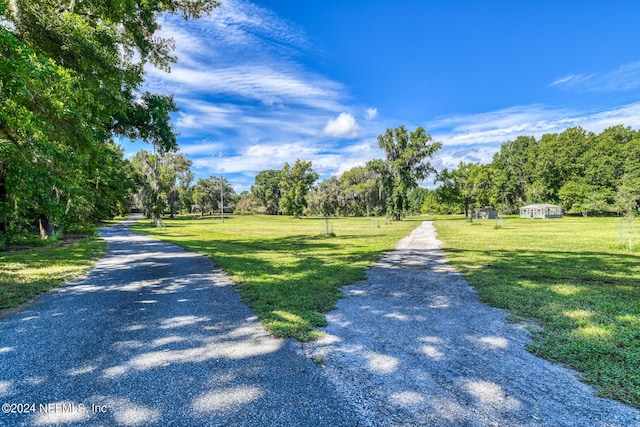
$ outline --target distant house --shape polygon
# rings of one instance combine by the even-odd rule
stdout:
[[[494,209],[491,207],[482,207],[484,208],[479,208],[475,209],[472,213],[472,218],[475,219],[497,219],[498,217],[498,211]]]
[[[544,219],[561,218],[563,217],[562,207],[556,205],[548,204],[532,204],[520,207],[520,218],[540,218]]]

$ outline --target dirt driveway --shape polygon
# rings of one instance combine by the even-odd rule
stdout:
[[[125,223],[100,230],[108,245],[108,252],[87,275],[42,296],[21,311],[0,319],[0,426],[40,426],[63,425],[94,426],[261,426],[285,425],[354,426],[355,409],[337,395],[332,384],[324,377],[318,365],[303,355],[297,341],[275,339],[266,332],[250,309],[242,302],[229,279],[205,257],[184,250],[176,246],[131,233]]]
[[[324,371],[344,399],[353,403],[365,425],[379,426],[398,425],[460,426],[640,426],[640,411],[616,402],[595,397],[591,388],[578,381],[574,372],[534,356],[524,349],[530,338],[522,326],[507,323],[505,311],[489,307],[479,301],[475,292],[444,260],[432,223],[424,222],[392,252],[369,270],[367,280],[342,289],[348,297],[339,301],[337,310],[329,314],[325,338],[304,346],[308,356],[324,361]]]

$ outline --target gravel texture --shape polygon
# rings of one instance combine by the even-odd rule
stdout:
[[[36,299],[30,304],[0,319],[0,403],[4,403],[0,425],[167,426],[602,426],[640,426],[640,410],[594,396],[592,389],[578,381],[575,373],[531,355],[524,348],[530,337],[524,328],[507,322],[505,312],[480,304],[473,289],[444,261],[431,223],[425,222],[368,272],[368,280],[343,288],[346,296],[330,316],[325,338],[302,346],[295,341],[274,339],[267,334],[223,273],[215,268],[208,258],[127,231],[128,222],[101,230],[108,243],[108,252],[90,273]]]
[[[308,356],[324,363],[324,374],[332,381],[343,400],[352,402],[358,409],[357,417],[360,425],[383,426],[592,426],[640,426],[640,411],[617,402],[596,397],[592,389],[578,380],[575,372],[532,355],[524,349],[531,337],[521,325],[506,322],[506,312],[480,303],[475,292],[444,260],[432,223],[424,222],[392,252],[369,270],[367,280],[342,288],[347,297],[338,302],[337,309],[329,314],[325,338],[303,345]]]
[[[337,394],[333,385],[322,374],[322,369],[302,353],[300,344],[292,340],[275,339],[265,332],[253,313],[240,299],[232,284],[207,258],[128,231],[127,222],[101,230],[108,243],[108,252],[90,273],[38,298],[32,303],[0,319],[0,401],[3,405],[0,420],[2,426],[30,425],[135,426],[147,425],[170,426],[355,426],[355,409]]]

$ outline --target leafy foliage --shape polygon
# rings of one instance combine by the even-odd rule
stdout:
[[[301,161],[298,158],[292,167],[286,162],[280,173],[280,186],[282,193],[279,203],[280,209],[286,214],[294,215],[297,219],[302,213],[307,204],[306,196],[313,184],[318,179],[318,174],[312,171],[312,163],[309,161]]]
[[[225,208],[220,204],[224,201],[229,201],[235,195],[235,191],[226,178],[222,177],[214,177],[212,176],[206,179],[199,179],[194,188],[193,197],[195,202],[203,217],[206,210],[212,211]]]
[[[254,184],[251,188],[251,192],[255,200],[265,208],[267,214],[274,215],[278,213],[280,208],[279,205],[281,194],[280,181],[281,183],[281,172],[278,170],[264,170],[256,175]]]
[[[386,152],[386,160],[377,160],[370,162],[371,167],[380,174],[382,184],[387,194],[387,204],[388,214],[393,215],[396,220],[400,219],[402,214],[409,208],[408,195],[409,191],[416,188],[420,182],[436,170],[426,160],[432,156],[443,145],[439,142],[431,143],[431,136],[427,134],[423,127],[419,127],[414,131],[409,133],[403,126],[393,129],[387,129],[385,133],[378,137],[378,145]]]
[[[116,136],[152,142],[162,153],[177,149],[176,136],[170,123],[170,113],[177,111],[172,97],[140,92],[145,64],[149,63],[166,70],[175,58],[171,54],[172,40],[155,37],[160,13],[182,14],[185,18],[197,18],[219,4],[211,0],[177,0],[159,1],[111,0],[64,1],[37,0],[0,1],[0,155],[0,239],[7,240],[23,232],[39,228],[42,237],[51,238],[55,230],[75,222],[99,219],[125,207],[128,203],[132,173],[119,148],[113,144],[112,138]]]
[[[455,207],[452,211],[468,211],[468,205],[491,204],[501,208],[504,213],[514,212],[523,204],[544,202],[561,204],[566,212],[582,214],[637,211],[637,199],[632,206],[621,207],[619,200],[622,196],[621,190],[625,185],[640,189],[640,183],[636,177],[640,176],[640,132],[621,125],[608,128],[598,135],[579,128],[570,128],[558,134],[545,134],[538,141],[533,137],[522,136],[504,143],[489,165],[469,164],[461,163],[457,169],[440,171],[437,180],[443,184],[437,191],[436,198],[438,203]]]

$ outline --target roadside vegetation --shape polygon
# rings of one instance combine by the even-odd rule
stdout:
[[[602,396],[617,399],[640,408],[640,252],[627,250],[618,244],[619,218],[566,218],[559,220],[531,220],[515,218],[505,219],[503,228],[495,228],[495,221],[486,220],[477,225],[468,223],[463,218],[439,217],[435,224],[448,259],[478,291],[481,299],[491,305],[507,309],[515,321],[521,321],[530,326],[534,339],[529,348],[533,353],[550,360],[562,363],[583,373],[582,380],[596,386]]]
[[[386,252],[394,249],[397,241],[411,232],[421,222],[409,221],[388,223],[383,219],[361,218],[330,219],[329,224],[331,231],[327,237],[325,219],[306,218],[300,219],[278,216],[236,216],[224,219],[224,223],[218,218],[199,219],[196,215],[164,220],[164,228],[154,227],[151,222],[141,221],[132,226],[132,230],[178,244],[190,250],[207,255],[235,281],[244,301],[253,308],[267,329],[277,337],[294,337],[302,341],[316,338],[319,333],[315,328],[326,326],[325,314],[334,308],[341,295],[340,287],[365,278],[366,268]]]
[[[32,240],[9,246],[0,250],[0,309],[11,308],[28,301],[41,293],[45,292],[65,281],[78,276],[90,269],[101,255],[105,252],[106,242],[99,238],[96,230],[86,230],[82,233],[71,233],[55,239],[43,240]]]

